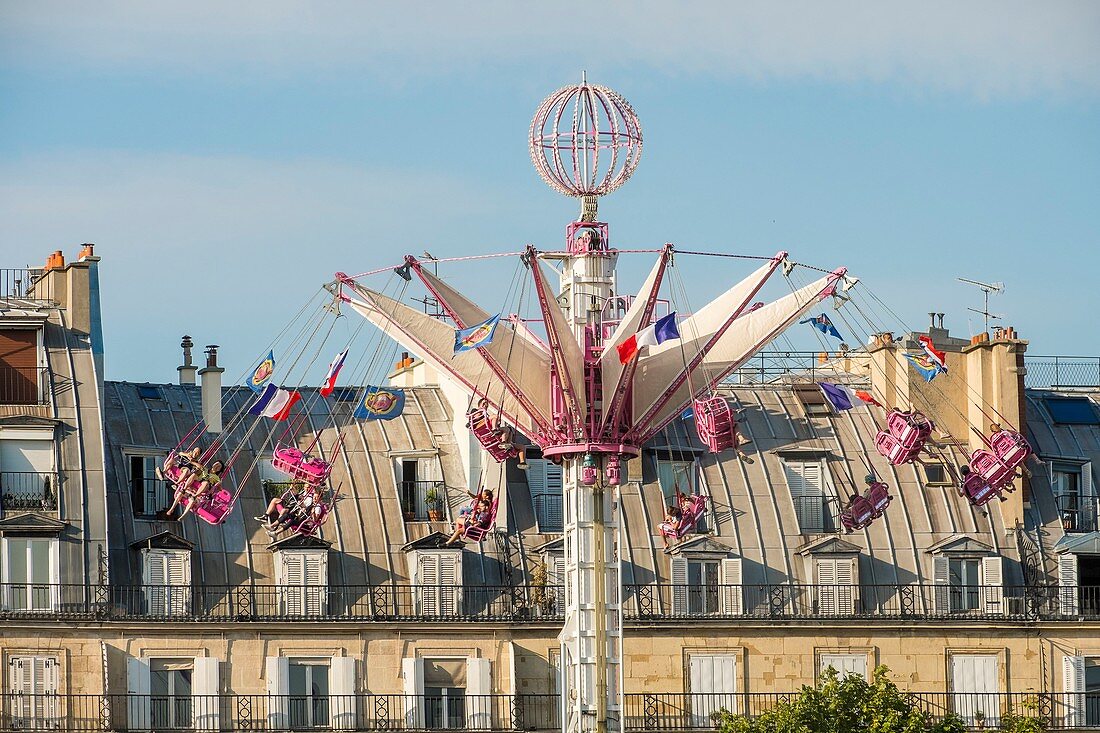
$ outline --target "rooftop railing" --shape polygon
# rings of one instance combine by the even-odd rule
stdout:
[[[868,358],[864,352],[849,352],[845,355],[827,354],[823,362],[821,351],[760,351],[738,369],[731,373],[723,382],[733,385],[758,385],[784,381],[791,381],[812,383],[824,380],[836,380],[838,374],[843,375],[845,383],[866,383],[870,378],[859,372],[847,371]]]
[[[115,586],[54,584],[27,581],[0,583],[0,618],[119,620],[143,619],[256,622],[295,619],[318,621],[559,623],[564,619],[565,588],[552,585],[237,585],[149,585]],[[978,622],[994,620],[1100,620],[1100,586],[994,586],[922,584],[877,585],[802,585],[798,584],[698,585],[649,584],[623,586],[624,618],[641,622],[697,620],[774,619],[921,619]]]
[[[53,302],[53,297],[49,286],[50,282],[49,278],[43,278],[43,269],[22,269],[0,268],[0,301]]]
[[[1100,357],[1025,355],[1025,364],[1027,371],[1025,377],[1025,386],[1029,388],[1092,387],[1100,387]]]
[[[276,731],[317,729],[351,731],[397,730],[516,731],[560,731],[561,698],[558,694],[473,695],[451,690],[449,695],[359,694],[225,694],[77,695],[4,693],[0,699],[0,727],[7,730],[102,731]],[[995,730],[1009,712],[1036,720],[1047,730],[1087,730],[1100,726],[1100,693],[973,692],[906,692],[908,701],[934,720],[955,714],[971,729]],[[723,710],[752,719],[798,696],[799,692],[717,692],[626,693],[623,697],[622,729],[629,732],[713,730],[715,715]]]

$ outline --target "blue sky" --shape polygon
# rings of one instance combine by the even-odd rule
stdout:
[[[5,268],[39,264],[56,248],[72,256],[82,241],[96,242],[101,256],[109,378],[172,381],[182,332],[200,343],[219,343],[231,376],[245,369],[309,294],[336,271],[361,272],[427,249],[439,257],[557,245],[577,206],[544,186],[529,164],[525,138],[531,115],[548,92],[579,79],[580,71],[628,97],[642,120],[646,147],[635,178],[600,204],[618,246],[718,250],[769,255],[783,247],[797,260],[830,267],[844,263],[911,326],[925,326],[929,310],[943,311],[954,335],[980,330],[979,293],[953,280],[957,275],[1008,284],[990,306],[1032,343],[1032,353],[1098,354],[1096,277],[1100,264],[1100,5],[1093,3],[800,3],[663,3],[557,4],[552,18],[533,16],[528,3],[480,3],[463,10],[438,4],[290,3],[257,3],[7,3],[0,7],[0,244]],[[711,262],[682,269],[694,293],[715,293],[745,271]],[[453,273],[491,308],[500,296],[470,267]],[[644,261],[622,267],[628,281],[649,267]]]

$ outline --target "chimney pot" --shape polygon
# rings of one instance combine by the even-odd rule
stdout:
[[[936,328],[936,318],[937,314],[934,312],[929,312],[928,314],[930,317],[930,324],[929,328],[932,329]]]
[[[201,378],[201,400],[203,420],[206,424],[206,431],[212,433],[219,433],[223,430],[222,421],[222,374],[225,370],[217,365],[217,345],[206,345],[207,365],[197,373]]]
[[[205,352],[207,356],[207,361],[206,366],[209,368],[214,368],[218,367],[217,360],[217,353],[218,345],[206,345]]]

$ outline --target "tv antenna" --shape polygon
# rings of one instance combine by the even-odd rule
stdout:
[[[957,280],[961,282],[973,285],[981,289],[984,295],[984,306],[982,310],[971,308],[967,309],[984,316],[984,327],[985,333],[989,333],[989,323],[990,319],[1000,319],[1002,316],[990,313],[988,307],[990,294],[995,293],[999,294],[1005,292],[1005,286],[1003,282],[992,283],[988,283],[966,278],[958,277]]]

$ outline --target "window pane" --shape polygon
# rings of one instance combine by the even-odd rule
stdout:
[[[1100,421],[1090,400],[1084,397],[1077,398],[1048,398],[1043,400],[1055,423],[1066,424],[1097,425]]]
[[[289,693],[292,695],[303,695],[307,694],[307,670],[306,666],[297,664],[289,664]]]
[[[48,540],[30,540],[31,554],[31,565],[30,582],[48,584],[50,581],[50,546],[51,542]]]
[[[153,696],[162,696],[167,695],[169,691],[168,682],[169,671],[165,670],[152,669],[150,677],[150,691]]]
[[[28,541],[21,539],[10,539],[7,541],[8,557],[8,570],[7,577],[8,581],[14,584],[21,583],[26,583],[28,579]]]

